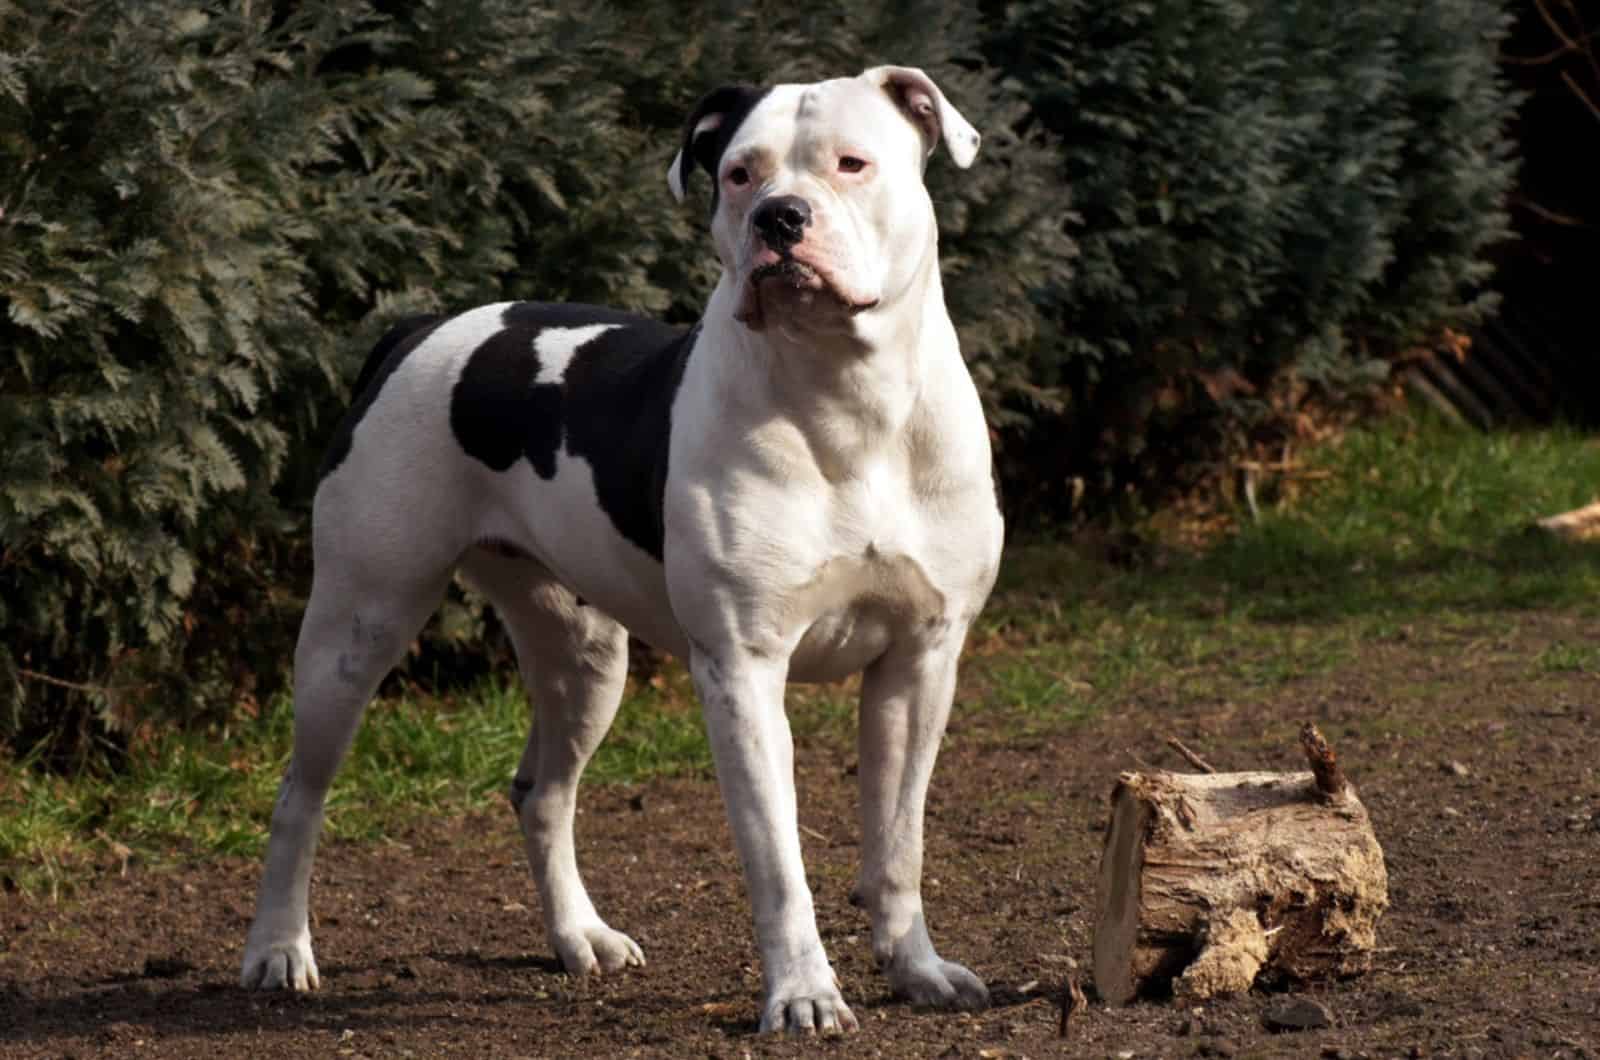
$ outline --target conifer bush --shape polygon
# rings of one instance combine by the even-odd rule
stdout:
[[[1061,143],[1058,176],[1073,194],[1077,269],[1069,281],[1035,289],[1064,336],[1028,358],[1027,375],[1072,399],[1064,413],[1041,408],[1012,436],[1003,457],[1011,480],[1037,509],[1059,511],[1071,501],[1064,486],[1076,476],[1106,494],[1130,486],[1168,488],[1286,412],[1308,383],[1329,397],[1384,375],[1383,357],[1434,329],[1473,321],[1491,304],[1483,248],[1508,235],[1504,198],[1513,174],[1506,129],[1515,102],[1498,72],[1496,51],[1509,19],[1493,0],[1432,0],[1419,4],[1156,0],[1111,5],[1088,0],[1029,0],[996,13],[984,54],[1022,83],[1032,114]]]
[[[281,684],[309,577],[307,518],[316,465],[367,348],[396,316],[502,298],[597,301],[692,321],[716,273],[704,235],[705,181],[680,208],[663,185],[685,112],[720,81],[810,79],[888,61],[926,67],[986,137],[977,166],[960,172],[939,156],[929,166],[949,303],[998,436],[1012,512],[1057,512],[1073,476],[1105,490],[1162,486],[1261,415],[1268,389],[1290,372],[1332,388],[1371,372],[1381,352],[1482,307],[1481,248],[1502,231],[1507,97],[1493,69],[1502,16],[1489,0],[1437,0],[1400,11],[1366,0],[1347,5],[1242,2],[917,2],[901,5],[648,2],[581,10],[500,0],[229,2],[16,0],[0,9],[0,630],[0,745],[49,745],[70,758],[147,722],[231,727]],[[473,643],[482,615],[459,599],[428,644]]]
[[[286,4],[88,3],[68,10],[44,0],[25,0],[0,12],[0,277],[7,305],[0,346],[0,728],[23,746],[45,736],[72,750],[145,719],[224,723],[279,683],[307,581],[306,516],[316,459],[366,347],[394,315],[503,297],[536,281],[547,296],[650,301],[637,265],[572,269],[584,245],[603,263],[621,262],[626,222],[600,217],[600,184],[643,149],[644,131],[617,126],[617,93],[588,85],[582,20],[497,0],[411,5],[394,17],[354,0]],[[566,243],[566,262],[536,246]]]

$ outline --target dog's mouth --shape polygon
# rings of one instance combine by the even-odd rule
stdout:
[[[779,279],[786,285],[795,289],[821,290],[826,286],[817,270],[813,267],[790,256],[785,256],[777,261],[759,266],[751,272],[748,283],[753,286],[759,286],[769,279]]]
[[[750,271],[744,284],[735,318],[754,331],[764,330],[768,309],[782,307],[788,315],[821,311],[834,315],[842,308],[849,317],[875,306],[878,301],[858,302],[845,295],[817,268],[786,252],[759,264]],[[766,250],[762,258],[774,253]]]

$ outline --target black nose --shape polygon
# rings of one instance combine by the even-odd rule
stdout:
[[[803,237],[803,228],[810,224],[812,215],[810,205],[799,196],[787,195],[769,198],[757,208],[752,219],[754,227],[772,249],[782,251],[800,242]]]

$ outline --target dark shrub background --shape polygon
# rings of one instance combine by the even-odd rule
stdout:
[[[705,184],[680,208],[664,188],[682,117],[703,92],[723,81],[814,79],[888,61],[925,67],[986,137],[977,165],[963,173],[937,155],[930,166],[949,302],[992,419],[1013,531],[1181,486],[1314,394],[1333,398],[1382,377],[1385,355],[1486,308],[1485,247],[1504,234],[1511,99],[1495,68],[1506,17],[1494,2],[1142,2],[910,3],[885,14],[854,3],[645,3],[573,13],[511,0],[80,3],[19,0],[0,11],[0,676],[0,741],[74,760],[146,721],[227,728],[249,717],[282,682],[310,569],[305,534],[314,469],[367,347],[396,315],[502,298],[601,301],[691,321],[715,276],[704,237]],[[457,600],[427,635],[416,679],[472,669],[482,615]]]

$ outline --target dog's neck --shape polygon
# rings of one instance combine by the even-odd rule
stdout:
[[[900,446],[933,366],[928,361],[955,346],[951,326],[945,311],[936,254],[929,254],[909,282],[892,300],[855,316],[845,330],[811,332],[774,318],[757,334],[721,312],[729,330],[720,346],[717,384],[724,407],[736,407],[753,386],[761,388],[768,406],[793,424],[802,434],[820,470],[830,479],[840,479],[873,462],[880,454]],[[724,299],[729,307],[737,297],[737,281],[725,271],[711,300]]]

